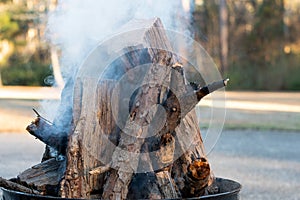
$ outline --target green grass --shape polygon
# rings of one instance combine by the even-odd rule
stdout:
[[[300,131],[300,113],[292,112],[284,112],[262,111],[239,110],[235,109],[226,109],[226,115],[223,129],[247,129],[270,130],[279,130],[296,131]],[[210,110],[209,108],[201,108],[201,115],[199,124],[201,129],[202,128],[206,129],[209,128]]]

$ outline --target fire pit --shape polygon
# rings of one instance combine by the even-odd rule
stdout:
[[[237,182],[231,180],[219,178],[216,178],[216,182],[214,183],[220,188],[220,192],[219,190],[218,193],[210,195],[205,195],[200,197],[188,198],[191,199],[201,199],[222,200],[237,200],[241,198],[239,198],[239,194],[241,187],[241,185]],[[2,188],[3,194],[3,200],[40,200],[65,199],[65,198],[54,197],[48,196],[36,195],[20,192],[15,191]]]
[[[93,50],[82,65],[76,76],[69,80],[62,93],[61,105],[55,119],[52,123],[43,117],[35,110],[38,118],[27,127],[27,131],[47,145],[42,162],[19,174],[16,179],[8,180],[1,179],[0,186],[5,187],[3,194],[4,199],[144,199],[178,199],[182,198],[201,199],[238,199],[238,193],[241,187],[239,183],[229,180],[214,177],[206,154],[195,111],[195,107],[199,101],[207,95],[227,85],[228,79],[216,81],[206,85],[187,82],[184,64],[188,62],[172,51],[173,49],[159,18],[148,20],[136,20],[127,24],[131,31],[103,43]],[[148,28],[137,29],[141,23]]]

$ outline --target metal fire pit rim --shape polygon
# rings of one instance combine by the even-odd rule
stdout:
[[[229,190],[231,191],[222,192],[214,194],[206,195],[205,196],[188,198],[186,199],[209,199],[220,198],[234,195],[238,195],[238,194],[242,188],[242,186],[239,182],[229,179],[216,177],[216,181],[219,182],[217,181],[223,182],[221,181],[229,182],[236,185],[235,189]],[[1,189],[3,192],[3,197],[6,195],[10,196],[9,195],[13,196],[14,195],[18,195],[30,198],[36,199],[40,199],[59,200],[85,200],[85,199],[65,198],[43,195],[38,195],[21,192],[7,189],[2,187],[0,187],[0,191]],[[8,200],[12,199],[11,197],[9,198],[8,196]],[[2,200],[6,200],[6,198],[2,198],[4,199]]]
[[[189,198],[190,199],[210,199],[220,197],[232,195],[238,194],[241,190],[242,189],[242,185],[238,182],[234,180],[223,178],[216,177],[216,181],[219,182],[217,181],[222,181],[231,182],[232,184],[236,184],[237,186],[236,188],[226,192],[222,192],[214,194],[206,195],[205,196]]]

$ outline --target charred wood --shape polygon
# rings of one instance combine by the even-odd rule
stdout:
[[[57,130],[52,123],[47,120],[39,115],[30,125],[28,125],[26,129],[29,133],[37,138],[47,145],[53,148],[62,154],[65,154],[65,150],[67,145],[67,135],[62,134],[59,132]]]
[[[26,170],[18,175],[16,181],[21,184],[37,190],[42,194],[45,195],[49,195],[58,196],[58,194],[59,184],[64,174],[65,170],[66,161],[64,159],[60,160],[58,160],[54,158],[53,158],[46,161],[36,165]]]
[[[0,178],[0,187],[1,187],[11,190],[27,193],[32,194],[40,194],[40,192],[36,190],[26,187],[25,186],[12,181],[7,180],[1,177]]]

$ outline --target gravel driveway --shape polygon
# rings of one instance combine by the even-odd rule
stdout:
[[[243,185],[241,194],[242,199],[267,200],[300,200],[300,195],[299,191],[300,187],[300,132],[265,131],[249,130],[236,130],[232,131],[223,131],[223,132],[215,148],[209,156],[210,162],[216,176],[225,177],[236,180]]]
[[[216,176],[235,180],[241,183],[243,186],[241,193],[242,199],[267,200],[285,199],[290,200],[300,199],[300,195],[299,191],[300,185],[300,132],[267,131],[245,130],[223,131],[223,132],[217,144],[213,150],[209,155],[209,159]],[[39,162],[44,148],[42,143],[27,134],[5,134],[0,134],[0,176],[7,178],[13,177],[25,169]]]

